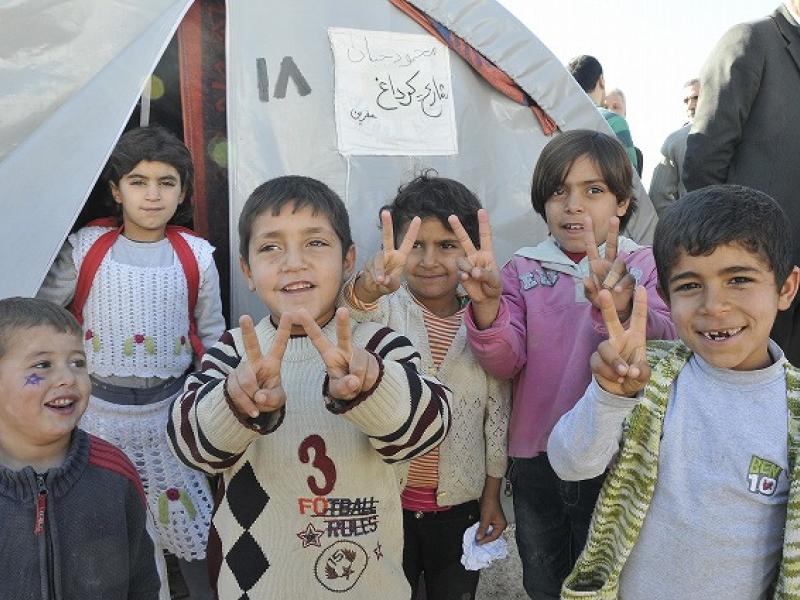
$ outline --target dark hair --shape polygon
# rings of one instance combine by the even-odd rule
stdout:
[[[392,204],[384,206],[380,210],[389,210],[392,216],[393,230],[396,245],[400,244],[403,231],[414,217],[418,215],[421,219],[436,218],[449,231],[453,231],[447,219],[449,215],[457,216],[475,246],[479,248],[479,241],[477,212],[482,206],[476,195],[461,183],[455,180],[438,176],[435,170],[429,169],[411,181],[401,186]]]
[[[773,272],[778,289],[782,286],[793,267],[791,226],[785,213],[775,200],[763,192],[739,185],[714,185],[690,192],[666,209],[658,222],[655,232],[653,251],[658,271],[659,285],[665,294],[669,293],[669,281],[672,270],[683,252],[691,256],[708,256],[720,246],[735,244],[760,257]]]
[[[620,203],[629,199],[628,209],[620,219],[620,229],[624,228],[637,207],[636,199],[633,193],[632,172],[631,163],[623,147],[616,138],[603,133],[591,130],[573,130],[562,133],[550,141],[542,151],[534,169],[531,191],[531,200],[534,210],[546,220],[545,205],[558,188],[562,186],[567,174],[575,161],[582,156],[586,156],[593,161],[611,191]]]
[[[589,93],[595,88],[600,78],[603,74],[603,70],[601,65],[595,57],[588,55],[580,55],[569,62],[567,68],[570,73],[585,92]]]
[[[34,298],[13,297],[0,300],[0,358],[6,353],[5,344],[14,331],[41,326],[48,326],[57,331],[73,335],[82,340],[82,328],[73,315],[64,308],[45,300]]]
[[[191,205],[190,200],[193,187],[193,179],[194,171],[191,154],[185,144],[171,132],[165,128],[157,125],[130,129],[122,135],[111,154],[103,173],[103,178],[109,183],[118,186],[121,179],[130,172],[142,161],[166,163],[175,168],[179,175],[184,198],[169,223],[187,224],[191,216]],[[111,198],[109,201],[115,215],[121,218],[121,206]]]
[[[240,215],[238,224],[240,256],[249,264],[248,252],[253,223],[257,217],[269,210],[272,216],[277,216],[285,205],[293,203],[293,213],[305,207],[310,207],[315,215],[322,214],[328,218],[335,233],[341,241],[343,258],[353,244],[350,228],[348,212],[343,202],[335,192],[322,182],[312,178],[301,176],[289,175],[275,178],[260,185],[251,193],[244,206]]]

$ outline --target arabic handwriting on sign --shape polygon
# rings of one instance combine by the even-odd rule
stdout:
[[[376,115],[372,114],[368,109],[360,110],[353,108],[350,112],[351,118],[357,121],[359,125],[362,125],[365,120],[369,118],[376,119]]]
[[[413,100],[417,100],[424,115],[431,118],[440,118],[443,112],[443,101],[449,98],[446,86],[436,81],[435,76],[421,88],[416,87],[421,84],[416,82],[420,72],[418,69],[414,74],[409,77],[400,85],[396,85],[391,75],[386,76],[386,80],[376,77],[379,90],[375,100],[378,107],[384,110],[396,110],[401,107],[408,107]]]
[[[347,50],[347,57],[350,62],[359,63],[366,59],[373,63],[386,61],[390,61],[394,64],[402,67],[409,66],[417,60],[424,57],[431,57],[436,55],[436,46],[425,49],[417,48],[411,52],[401,53],[397,51],[392,51],[385,53],[374,51],[370,47],[368,37],[363,38],[363,48],[356,45],[355,41],[351,37],[351,43]]]

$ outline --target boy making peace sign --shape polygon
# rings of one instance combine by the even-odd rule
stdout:
[[[411,593],[402,570],[402,520],[399,500],[406,469],[391,467],[438,445],[449,428],[449,390],[433,378],[419,374],[419,355],[406,338],[379,324],[354,324],[346,309],[335,310],[341,284],[351,275],[355,258],[346,209],[337,195],[321,182],[306,177],[288,176],[268,181],[256,189],[245,204],[239,222],[241,268],[249,284],[272,314],[254,326],[250,317],[242,317],[239,328],[225,333],[203,358],[202,371],[189,377],[184,396],[174,404],[168,433],[176,455],[191,466],[223,477],[214,516],[210,555],[219,557],[211,573],[221,600],[249,598],[329,598],[407,600]]]

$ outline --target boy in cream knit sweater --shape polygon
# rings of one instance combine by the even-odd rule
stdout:
[[[480,248],[478,213],[482,204],[472,192],[458,181],[425,173],[400,188],[392,204],[382,210],[383,249],[345,289],[344,297],[356,320],[381,322],[408,336],[421,355],[424,373],[436,375],[453,390],[451,431],[441,446],[412,461],[402,495],[404,538],[403,566],[410,585],[415,588],[423,572],[427,597],[442,600],[474,598],[480,572],[467,570],[460,564],[464,531],[479,521],[475,539],[479,545],[498,538],[507,525],[500,503],[500,487],[507,460],[506,444],[510,398],[509,384],[487,374],[478,364],[466,342],[466,328],[462,320],[469,300],[459,285],[457,260],[465,256],[465,250],[448,220],[453,214],[463,225],[463,235]]]
[[[243,275],[271,314],[256,325],[247,316],[240,318],[240,328],[226,332],[203,358],[202,371],[189,377],[183,397],[174,404],[168,433],[175,453],[188,465],[222,477],[210,538],[212,578],[221,600],[244,598],[329,598],[405,600],[411,595],[402,570],[402,524],[400,497],[406,470],[391,465],[417,456],[440,443],[449,426],[449,391],[435,379],[419,374],[419,355],[407,339],[378,324],[354,324],[346,310],[334,308],[343,281],[350,277],[355,259],[346,209],[336,194],[321,182],[306,177],[288,176],[271,180],[258,187],[246,202],[239,220],[240,258]]]

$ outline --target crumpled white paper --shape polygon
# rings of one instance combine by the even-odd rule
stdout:
[[[504,559],[508,556],[507,544],[505,540],[501,535],[497,539],[482,545],[478,545],[475,539],[476,533],[480,523],[476,523],[464,532],[462,544],[463,552],[461,560],[462,565],[468,570],[479,570],[487,566],[495,560]]]

